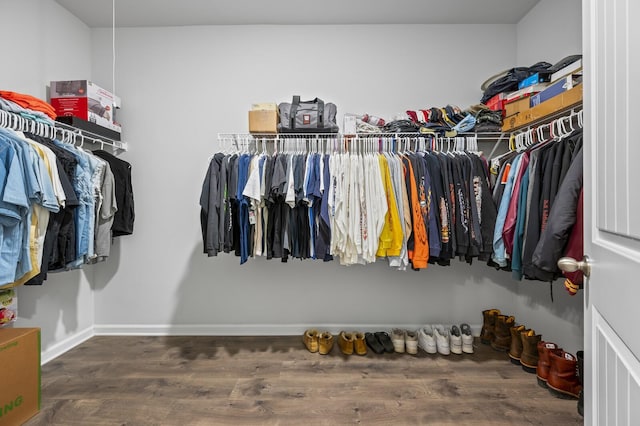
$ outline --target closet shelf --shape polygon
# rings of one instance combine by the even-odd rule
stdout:
[[[86,142],[100,145],[103,150],[105,146],[109,146],[118,151],[128,151],[128,144],[124,142],[115,140],[59,122],[46,123],[23,117],[14,113],[0,110],[0,127],[7,128],[18,131],[31,133],[42,137],[51,138],[57,138],[66,143],[82,144]]]

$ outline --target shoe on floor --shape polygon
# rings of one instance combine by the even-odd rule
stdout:
[[[418,335],[416,331],[411,331],[407,330],[405,333],[405,345],[407,354],[416,355],[418,352]]]
[[[460,329],[457,325],[452,325],[450,332],[450,349],[451,353],[458,354],[462,354],[462,337]]]
[[[573,355],[561,349],[554,349],[549,352],[550,367],[547,384],[549,390],[551,394],[559,398],[565,399],[569,399],[573,398],[578,399],[582,386],[577,376],[577,358]]]
[[[334,338],[332,334],[328,332],[322,332],[319,336],[318,340],[319,344],[319,350],[318,350],[321,355],[325,355],[331,352],[334,344]]]
[[[405,334],[406,334],[405,330],[396,328],[392,330],[391,335],[391,339],[394,347],[394,351],[398,353],[405,353]]]
[[[309,329],[304,332],[303,337],[303,342],[308,350],[313,353],[318,352],[319,348],[319,332],[314,329]]]
[[[367,332],[366,334],[365,332],[365,339],[366,343],[373,352],[377,354],[381,354],[381,353],[385,352],[385,348],[379,340],[374,333]]]
[[[348,355],[353,354],[354,350],[354,338],[352,333],[348,333],[344,331],[340,331],[338,339],[338,345],[343,354]]]
[[[437,350],[439,354],[444,355],[450,355],[450,337],[449,332],[443,325],[437,325],[432,328],[434,328],[434,335],[436,342]]]
[[[365,334],[360,332],[354,332],[352,335],[353,339],[353,343],[354,351],[357,355],[366,355],[367,351],[367,346],[365,340]]]
[[[382,345],[384,348],[385,352],[389,353],[393,353],[395,351],[393,343],[388,333],[384,332],[375,332],[374,335]]]
[[[434,336],[433,327],[430,325],[426,325],[418,330],[418,346],[426,352],[430,354],[434,354],[437,353],[437,349],[436,342]]]
[[[490,344],[495,336],[495,322],[497,315],[500,315],[501,313],[499,309],[490,309],[482,311],[483,317],[483,325],[480,338],[482,344]]]
[[[469,354],[474,354],[474,346],[473,348],[474,339],[472,333],[471,328],[468,324],[464,323],[460,325],[462,337],[462,352]]]

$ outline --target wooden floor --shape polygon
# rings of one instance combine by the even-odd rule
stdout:
[[[360,424],[399,425],[421,424],[480,425],[560,425],[583,424],[583,419],[576,413],[576,401],[556,399],[537,384],[535,376],[510,363],[506,355],[481,344],[473,355],[435,355],[377,354],[343,356],[336,345],[331,354],[325,356],[307,352],[298,336],[283,337],[95,337],[45,365],[42,370],[42,411],[26,425],[272,425]]]

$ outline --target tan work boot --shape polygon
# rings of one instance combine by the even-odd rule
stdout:
[[[524,370],[535,375],[539,359],[538,354],[537,344],[541,339],[542,335],[536,335],[534,329],[521,333],[523,348],[520,360],[523,370]]]
[[[498,315],[495,321],[494,338],[491,342],[491,347],[496,350],[501,351],[509,351],[511,344],[511,335],[510,328],[515,325],[515,318],[512,316],[502,315]]]
[[[482,344],[490,344],[494,337],[495,320],[497,315],[500,315],[500,310],[496,309],[489,309],[482,312],[483,314],[483,326],[481,332],[480,339]]]
[[[508,354],[512,363],[516,365],[520,365],[520,358],[523,350],[522,341],[520,334],[526,331],[526,328],[523,324],[518,326],[514,326],[510,328],[511,338],[511,343],[510,348]]]

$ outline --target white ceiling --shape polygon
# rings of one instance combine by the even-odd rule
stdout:
[[[113,1],[116,9],[116,27],[214,25],[273,24],[277,25],[300,24],[515,24],[537,4],[540,0],[321,0],[317,1],[301,0],[90,0],[55,0],[90,27],[111,27]]]

